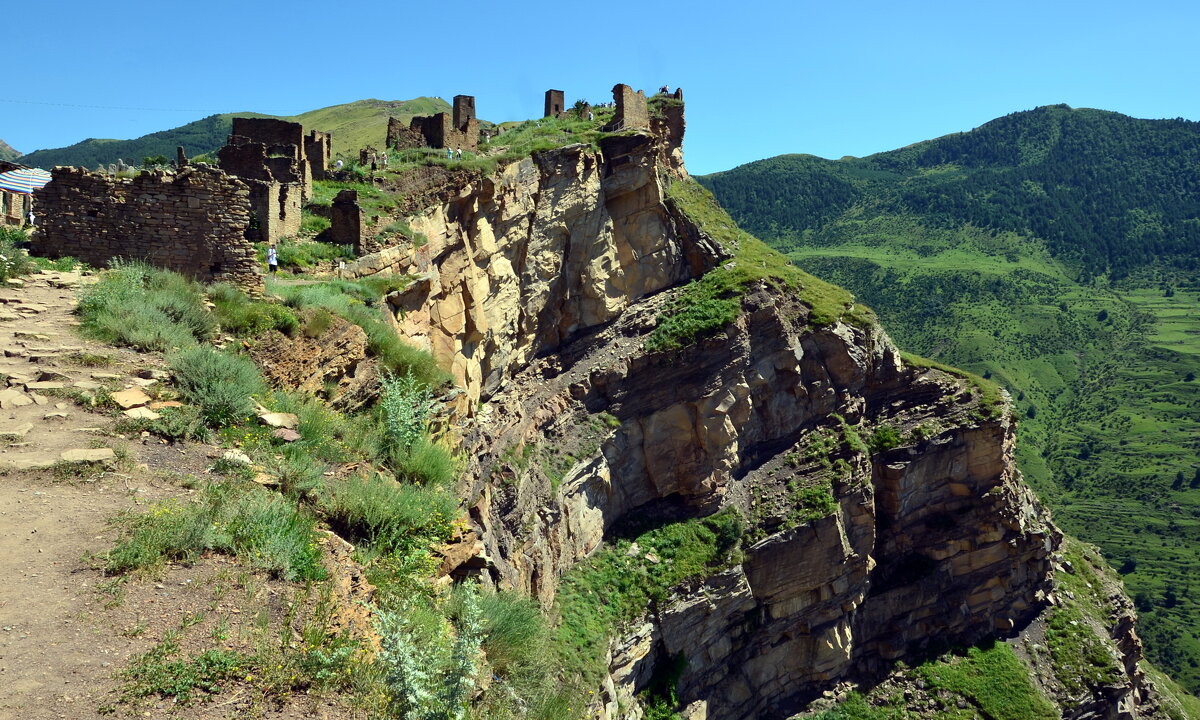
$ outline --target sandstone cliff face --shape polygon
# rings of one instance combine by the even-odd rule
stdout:
[[[513,372],[589,329],[610,322],[637,300],[703,273],[725,257],[718,245],[686,224],[665,196],[664,181],[677,173],[673,165],[659,165],[659,157],[675,157],[681,169],[680,139],[638,134],[606,139],[599,151],[580,144],[538,154],[461,188],[455,197],[411,218],[412,229],[429,237],[429,244],[418,251],[388,251],[363,263],[370,271],[393,270],[418,275],[413,287],[388,299],[398,316],[398,331],[431,350],[442,366],[449,367],[473,404],[492,395]]]
[[[561,148],[503,168],[412,220],[412,227],[430,238],[428,249],[381,254],[366,265],[422,273],[413,287],[389,298],[399,331],[430,348],[468,391],[470,417],[460,429],[469,466],[462,486],[470,508],[469,548],[449,549],[444,572],[524,590],[551,607],[560,576],[603,544],[618,523],[639,515],[674,521],[736,507],[751,529],[740,561],[712,577],[693,579],[676,588],[672,602],[653,608],[611,645],[610,675],[593,710],[604,718],[641,717],[635,696],[669,657],[687,658],[677,690],[690,718],[784,718],[839,681],[879,678],[894,660],[911,658],[931,645],[970,642],[1023,627],[1046,605],[1060,536],[1014,467],[1015,430],[1006,406],[989,408],[971,384],[941,371],[907,366],[879,326],[814,325],[803,302],[765,286],[744,297],[741,317],[722,333],[679,351],[649,353],[644,342],[678,285],[723,261],[729,255],[666,198],[664,184],[682,176],[682,112],[656,121],[656,134],[610,138],[599,153],[584,146]],[[816,482],[829,485],[834,508],[815,517],[799,511],[792,488]],[[871,449],[862,440],[881,427],[894,431],[899,444]]]

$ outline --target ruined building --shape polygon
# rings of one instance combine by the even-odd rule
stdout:
[[[644,91],[639,90],[635,92],[630,86],[623,84],[618,84],[613,87],[613,94],[615,105],[614,120],[605,128],[611,131],[617,131],[629,129],[644,129],[649,127],[649,118],[647,100]]]
[[[426,147],[476,150],[479,142],[479,126],[475,112],[475,100],[473,96],[459,95],[454,97],[452,114],[442,112],[432,116],[414,117],[409,124],[410,133],[403,134],[398,131],[398,120],[395,124],[389,119],[388,147],[416,147],[418,142]]]
[[[330,135],[314,130],[306,136],[301,124],[268,118],[235,118],[227,145],[218,152],[218,161],[222,169],[246,182],[250,189],[250,200],[255,240],[271,242],[298,233],[301,221],[301,209],[312,195],[312,179],[324,179],[330,156]]]
[[[551,89],[546,91],[545,96],[544,114],[543,117],[557,117],[565,112],[565,108],[564,91]]]
[[[161,170],[144,172],[134,179],[118,178],[80,168],[55,167],[52,181],[34,194],[40,211],[32,243],[34,254],[52,257],[72,256],[91,265],[104,266],[115,258],[139,259],[156,266],[173,270],[204,282],[229,281],[249,291],[262,291],[262,279],[253,243],[246,237],[251,215],[251,191],[246,183],[216,168],[194,164],[174,174]]]

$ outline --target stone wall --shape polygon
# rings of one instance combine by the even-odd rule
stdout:
[[[397,117],[389,117],[385,145],[386,149],[405,149],[425,146],[425,138],[420,132],[412,128]]]
[[[334,243],[352,245],[357,253],[361,252],[362,246],[363,212],[358,202],[358,194],[356,190],[346,189],[339,192],[332,202],[330,219],[331,219],[330,237]]]
[[[12,192],[0,189],[0,225],[25,226],[32,204],[32,196],[25,194]]]
[[[313,131],[306,136],[301,124],[268,118],[235,118],[227,145],[217,151],[220,168],[243,180],[249,187],[256,239],[263,242],[275,242],[284,237],[296,234],[300,228],[302,207],[312,195],[312,179],[325,177],[330,153],[331,138],[328,133]]]
[[[133,179],[113,178],[81,168],[55,167],[52,181],[34,194],[39,208],[38,226],[31,242],[35,253],[52,257],[72,256],[92,265],[106,265],[116,258],[138,259],[205,281],[230,281],[250,291],[261,291],[263,283],[253,244],[246,236],[251,216],[250,191],[246,183],[215,168],[203,164],[191,165],[174,175],[164,171],[145,172]]]
[[[551,89],[546,91],[543,117],[556,117],[565,111],[565,106],[564,91]]]
[[[423,138],[423,145],[434,148],[448,148],[458,150],[477,150],[480,135],[478,121],[475,115],[475,102],[473,96],[459,95],[454,97],[452,115],[444,112],[429,116],[412,118],[409,129]],[[389,147],[396,147],[391,142],[393,138],[401,140],[399,132],[393,132],[391,121],[389,119]]]
[[[610,126],[613,130],[636,129],[649,128],[649,117],[645,93],[640,90],[635,92],[630,86],[623,84],[618,84],[613,87],[614,102],[616,106],[614,120]]]

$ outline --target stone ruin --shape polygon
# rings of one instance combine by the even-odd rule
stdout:
[[[623,84],[618,84],[613,87],[613,94],[615,106],[614,120],[605,128],[610,131],[618,131],[632,129],[649,129],[649,115],[647,101],[644,91],[639,90],[635,92],[630,86]]]
[[[557,118],[565,113],[565,106],[564,91],[551,89],[546,91],[545,95],[544,112],[543,117]]]
[[[218,162],[222,169],[246,182],[250,189],[250,198],[257,241],[274,242],[285,236],[294,235],[300,231],[302,207],[312,195],[312,180],[325,178],[330,157],[331,145],[329,134],[313,130],[306,136],[301,124],[269,118],[234,118],[229,142],[218,153]]]
[[[251,217],[251,188],[244,182],[206,164],[185,166],[177,174],[161,170],[147,171],[132,179],[119,178],[81,168],[55,167],[51,182],[34,193],[39,208],[38,225],[31,241],[35,253],[51,257],[71,256],[100,267],[117,258],[136,259],[185,274],[203,282],[229,281],[250,292],[262,292],[263,282],[253,242],[246,236]]]
[[[389,118],[387,141],[387,147],[400,149],[422,146],[441,149],[448,148],[474,151],[478,148],[480,133],[475,111],[475,100],[474,96],[458,95],[453,98],[452,114],[443,112],[430,116],[412,118],[407,132],[401,132],[402,125],[397,118]]]

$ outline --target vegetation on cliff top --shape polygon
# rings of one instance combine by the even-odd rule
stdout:
[[[671,183],[667,196],[695,225],[719,243],[733,258],[686,286],[659,317],[657,326],[646,343],[650,350],[664,350],[686,346],[731,324],[741,314],[741,299],[747,292],[761,284],[795,293],[811,311],[809,320],[813,325],[822,326],[843,320],[859,325],[871,324],[874,316],[868,308],[855,303],[853,296],[846,291],[816,278],[793,266],[788,259],[738,227],[718,204],[710,192],[692,180],[682,180]]]

